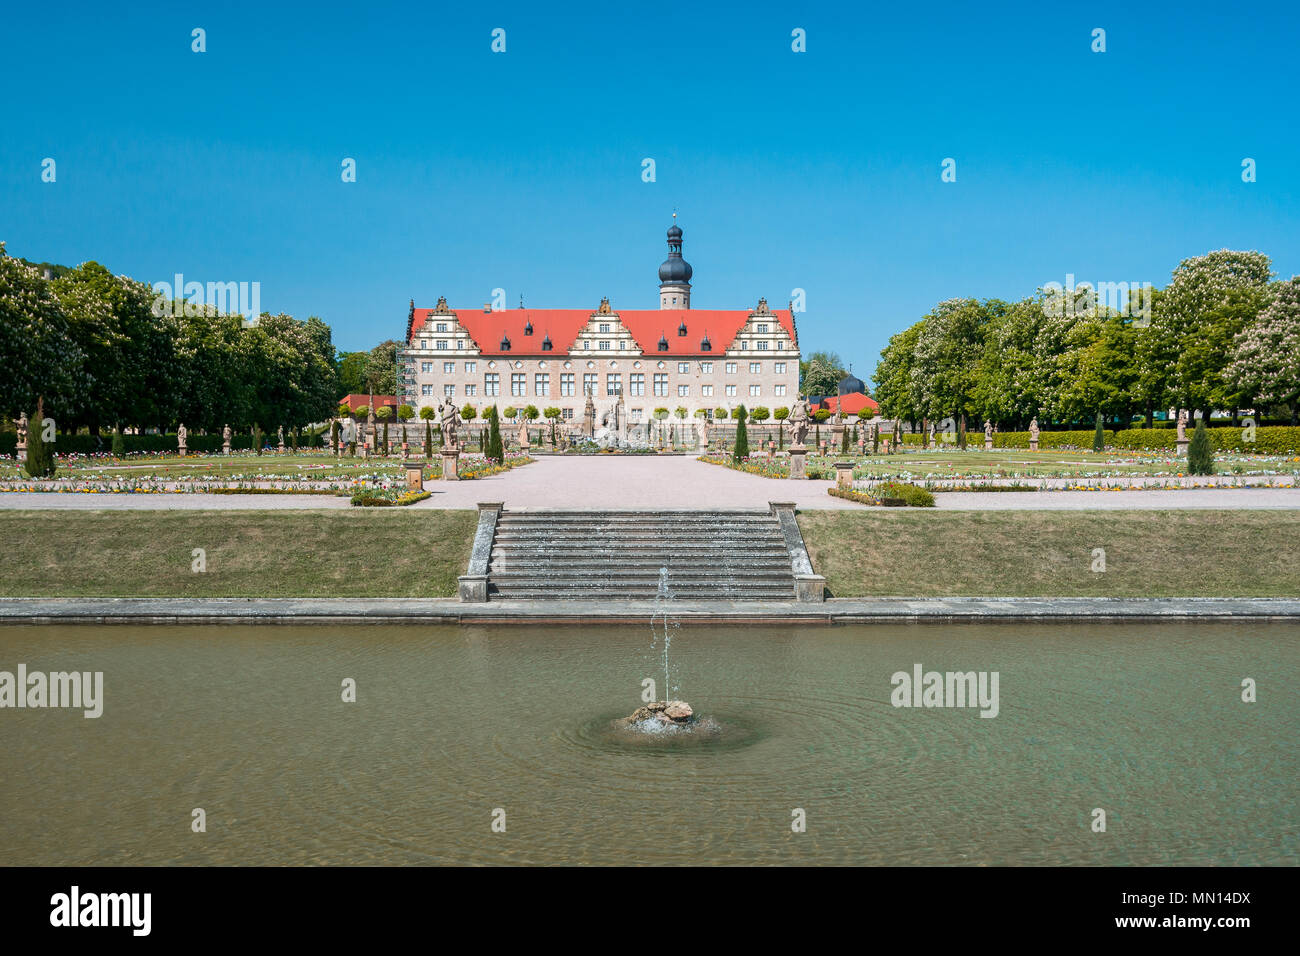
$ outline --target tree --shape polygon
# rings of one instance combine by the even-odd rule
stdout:
[[[1300,406],[1300,275],[1277,284],[1270,305],[1238,334],[1234,342],[1231,359],[1223,375],[1231,388],[1243,397],[1242,404],[1249,405],[1259,402],[1282,407],[1288,411],[1291,423],[1295,424]]]
[[[467,422],[472,422],[477,416],[477,410],[473,405],[467,403],[460,409],[460,417]]]
[[[59,302],[39,272],[4,253],[4,244],[0,241],[0,409],[6,417],[12,419],[34,407],[38,393],[49,398],[54,409],[76,406],[78,392],[84,384],[81,377],[84,355],[74,340],[68,320]]]
[[[1095,431],[1093,441],[1093,452],[1100,453],[1104,451],[1104,437],[1103,418],[1102,413],[1097,412],[1095,422]]]
[[[396,394],[397,390],[396,370],[398,349],[403,346],[400,342],[391,339],[383,342],[370,351],[364,369],[364,380],[365,388],[360,391],[369,391],[379,394]]]
[[[551,442],[554,446],[556,438],[556,421],[562,417],[562,410],[558,407],[547,407],[544,412],[544,416],[550,421]]]
[[[54,477],[57,470],[53,455],[44,437],[45,428],[44,423],[45,416],[43,397],[38,396],[35,414],[29,423],[24,471],[32,479],[44,479]]]
[[[784,428],[783,424],[789,417],[790,413],[790,409],[786,407],[780,407],[774,410],[773,416],[778,423],[778,448],[783,450],[784,444]]]
[[[331,451],[337,454],[339,446],[341,431],[341,427],[339,421],[335,420],[331,425],[330,438],[330,443]]]
[[[435,420],[437,417],[437,412],[433,406],[426,405],[421,408],[419,412],[419,418],[427,422]]]
[[[505,418],[513,420],[518,414],[518,410],[513,406],[507,406],[502,410],[502,414]]]
[[[489,436],[487,442],[486,454],[487,458],[499,462],[504,462],[505,454],[499,426],[499,416],[497,408],[494,404],[489,411]]]
[[[366,382],[365,373],[370,353],[362,351],[356,352],[338,352],[337,371],[340,390],[345,394],[359,394],[364,392],[366,388]]]
[[[749,454],[749,449],[746,425],[746,412],[745,407],[742,403],[733,414],[737,421],[735,445],[733,451],[733,461],[742,462]]]
[[[113,457],[120,459],[125,457],[125,448],[123,436],[120,427],[115,427],[112,436],[111,450]]]
[[[535,405],[529,404],[524,408],[522,413],[525,419],[530,422],[536,421],[540,416],[540,411]]]
[[[408,404],[403,403],[398,406],[397,413],[397,417],[401,422],[405,422],[409,421],[415,417],[414,409]]]
[[[1192,475],[1214,475],[1213,455],[1204,417],[1198,419],[1196,428],[1188,447],[1187,458],[1187,465],[1188,473]]]

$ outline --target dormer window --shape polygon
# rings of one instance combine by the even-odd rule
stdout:
[[[500,345],[500,349],[503,351],[509,351],[511,347],[511,343],[508,337],[503,335],[503,338]]]
[[[547,333],[542,342],[541,347],[542,351],[549,351],[553,349],[553,345],[548,333]]]
[[[683,337],[687,335],[687,327],[683,319],[679,326],[677,335]]]
[[[701,351],[706,352],[711,351],[711,343],[707,335],[701,340],[700,347]]]
[[[524,328],[524,332],[525,336],[533,336],[534,330],[530,320],[528,320]]]
[[[665,334],[661,333],[661,337],[657,347],[658,351],[669,351],[669,345]]]

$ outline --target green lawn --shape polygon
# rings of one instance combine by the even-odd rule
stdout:
[[[1300,511],[922,512],[874,508],[870,510],[800,512],[798,519],[816,572],[825,576],[832,596],[1078,596],[1149,597],[1186,596],[1227,597],[1300,596]],[[1106,571],[1092,571],[1094,548],[1105,549]]]
[[[0,564],[0,597],[120,597],[447,597],[456,594],[456,578],[465,571],[477,519],[477,512],[370,508],[347,511],[102,511],[0,511],[0,532],[6,557]],[[194,548],[206,551],[206,572],[192,570]]]

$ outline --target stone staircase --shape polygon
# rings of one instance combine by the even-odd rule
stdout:
[[[795,601],[800,595],[798,553],[807,561],[791,508],[788,523],[778,511],[652,512],[624,511],[553,511],[509,512],[497,506],[480,506],[480,532],[475,551],[485,578],[481,597],[461,597],[468,600],[652,600],[658,595],[661,568],[666,568],[668,590],[674,600],[752,600]],[[796,550],[790,544],[790,527],[798,539]],[[485,516],[482,508],[497,507],[495,516]],[[484,531],[485,517],[493,522],[490,533]],[[817,577],[817,600],[821,600],[821,579]]]

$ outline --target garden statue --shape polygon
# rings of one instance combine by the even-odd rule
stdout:
[[[935,425],[933,421],[930,421],[928,428],[928,435],[927,448],[936,448],[935,437]]]
[[[700,448],[707,449],[709,444],[708,421],[707,416],[701,415],[697,420],[697,441]]]
[[[593,397],[590,388],[586,393],[586,398],[584,410],[583,432],[587,438],[594,438],[596,419]]]
[[[793,445],[803,446],[809,430],[809,409],[806,399],[803,395],[799,395],[791,410],[788,420],[788,427]]]
[[[281,454],[285,451],[284,432],[283,424],[278,427],[278,450]]]
[[[26,453],[29,421],[25,412],[20,412],[20,417],[15,422],[17,429],[16,460],[26,462]]]
[[[518,434],[518,439],[521,451],[526,451],[530,448],[531,443],[527,421],[527,419],[521,419]]]
[[[1180,443],[1187,441],[1186,432],[1186,426],[1188,421],[1188,417],[1186,409],[1180,409],[1177,418],[1177,431],[1176,440]]]
[[[223,440],[223,454],[230,454],[231,447],[232,432],[228,423],[224,426],[222,434]]]
[[[1038,449],[1040,431],[1036,416],[1031,421],[1029,428],[1030,448],[1031,451],[1037,451]]]
[[[984,424],[984,434],[985,432],[984,445],[986,450],[992,449],[993,445],[993,426],[990,420],[986,420]]]
[[[183,457],[187,454],[187,431],[183,423],[180,423],[177,430],[178,454]]]
[[[444,443],[444,448],[448,450],[458,450],[458,426],[459,416],[458,411],[454,404],[450,402],[439,404],[440,425]]]

